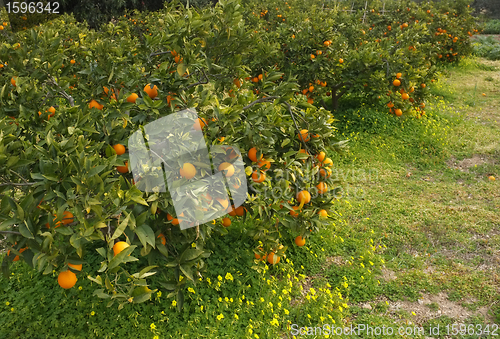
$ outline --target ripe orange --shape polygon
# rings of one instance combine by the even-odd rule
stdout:
[[[323,162],[323,165],[326,166],[330,167],[333,166],[333,162],[330,158],[326,158]]]
[[[166,245],[166,240],[165,236],[161,233],[160,233],[157,238],[160,238],[162,244],[165,245]]]
[[[120,144],[115,144],[114,146],[113,144],[113,149],[114,149],[117,155],[121,155],[125,153],[126,151],[126,149],[124,145]]]
[[[494,176],[490,176],[487,178],[491,181],[495,181],[495,177]]]
[[[237,78],[233,80],[233,84],[238,88],[239,88],[241,87],[241,83],[240,79]]]
[[[127,102],[131,103],[135,103],[138,97],[139,96],[135,93],[132,93],[131,95],[127,97]]]
[[[192,179],[196,174],[196,168],[190,163],[184,163],[182,168],[180,170],[180,175],[186,179]]]
[[[304,238],[300,235],[295,238],[295,244],[300,247],[304,246],[306,242]]]
[[[290,210],[289,214],[290,213],[293,217],[297,217],[298,216],[298,212],[295,211],[298,210],[299,210],[299,206],[292,206],[292,209],[294,210]]]
[[[263,155],[260,156],[258,160],[257,157],[257,149],[254,147],[252,147],[248,152],[248,157],[251,161],[256,162],[259,160],[261,160],[263,157]]]
[[[397,73],[396,77],[397,79],[401,78],[402,74],[403,73]]]
[[[236,211],[234,207],[234,205],[228,208],[228,213],[229,215],[234,217],[235,215],[236,217]]]
[[[326,210],[323,209],[318,212],[318,213],[320,217],[320,218],[324,218],[328,217],[328,214]]]
[[[323,162],[326,156],[326,153],[322,151],[316,155],[316,159],[321,162]]]
[[[127,242],[123,241],[118,241],[120,242],[115,243],[113,247],[113,251],[115,256],[125,249],[126,248],[130,246]]]
[[[257,183],[262,183],[266,178],[266,174],[260,171],[254,171],[252,174],[252,180]]]
[[[386,105],[390,108],[394,107],[394,104],[391,102],[390,102]]]
[[[75,64],[77,62],[73,59],[71,60],[70,61],[71,64]]]
[[[303,130],[302,129],[298,135],[299,140],[303,140],[304,142],[308,142],[310,139],[310,134],[309,136],[308,130],[304,129]]]
[[[238,216],[243,216],[245,212],[245,208],[242,206],[240,206],[235,209],[237,217]]]
[[[52,105],[48,110],[48,112],[52,113],[48,115],[50,116],[49,117],[55,116],[54,115],[56,111],[56,110]]]
[[[20,259],[19,255],[16,255],[14,259],[12,260],[15,261],[19,261]],[[29,247],[24,247],[26,248],[22,248],[18,251],[21,253],[22,253]],[[10,250],[8,250],[7,253],[7,255],[10,255]],[[17,242],[16,243],[17,245]]]
[[[13,76],[15,77],[12,77],[10,83],[11,81],[12,86],[16,87],[16,80],[17,76]]]
[[[311,196],[309,192],[305,190],[301,190],[303,191],[298,192],[296,196],[297,201],[300,203],[304,202],[302,203],[306,204],[309,203],[311,200]]]
[[[309,92],[313,92],[314,88],[315,87],[311,85],[308,89]]]
[[[270,169],[271,165],[270,161],[263,159],[261,160],[259,160],[257,164],[258,164],[259,168],[261,168],[262,171],[268,171]]]
[[[319,194],[323,194],[327,192],[328,188],[326,183],[322,182],[321,182],[316,186],[318,190],[318,191]]]
[[[339,60],[339,63],[343,63],[344,61],[341,57]]]
[[[62,223],[65,225],[72,223],[74,220],[74,216],[71,212],[67,211],[64,211],[63,214]],[[57,226],[56,227],[57,229]]]
[[[324,41],[324,45],[327,47],[330,46],[331,42],[330,44],[330,41]]]
[[[421,86],[423,88],[427,87],[426,86],[426,84],[422,83]]]
[[[61,272],[60,272],[58,276],[58,283],[61,287],[65,289],[69,289],[73,287],[76,284],[77,280],[76,274],[72,272],[69,270]]]
[[[144,87],[144,91],[148,94],[148,96],[152,99],[158,96],[158,88],[155,84],[154,87],[150,84],[149,84]]]
[[[226,199],[218,198],[214,199],[217,200],[226,211],[229,207],[229,201]],[[182,216],[184,216],[183,214]]]
[[[231,225],[231,221],[230,219],[226,217],[225,219],[224,217],[222,223],[224,227],[229,227]]]
[[[279,263],[280,259],[279,255],[278,257],[274,252],[272,252],[268,255],[267,259],[268,263],[273,264],[273,265]]]
[[[393,85],[396,86],[400,86],[401,84],[400,80],[396,79],[393,81]]]
[[[233,165],[227,162],[223,162],[218,166],[219,171],[223,172],[226,177],[230,177],[234,174],[235,170]]]
[[[103,105],[100,104],[95,100],[93,98],[89,104],[89,107],[90,109],[95,108],[99,109],[97,110],[101,110],[103,109]]]
[[[267,257],[267,253],[264,253],[262,256],[257,253],[254,253],[254,255],[256,259],[261,261],[266,259]],[[262,251],[263,250],[262,248],[258,248],[258,250]]]
[[[129,162],[125,161],[125,165],[123,166],[117,166],[117,168],[118,172],[124,174],[124,173],[128,173],[129,169],[128,168],[128,163]]]
[[[402,110],[400,109],[396,109],[395,112],[396,117],[397,116],[401,116],[402,114]]]
[[[196,122],[194,123],[193,128],[198,131],[201,131],[204,127],[208,126],[208,123],[206,119],[204,118],[198,118]]]
[[[409,99],[409,95],[407,93],[403,93],[402,95],[402,99],[405,100]]]
[[[68,266],[78,271],[81,271],[83,266],[82,264],[77,265],[69,263],[68,262]]]

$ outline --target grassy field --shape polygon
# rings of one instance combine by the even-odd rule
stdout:
[[[469,59],[457,67],[448,69],[432,88],[437,100],[427,106],[428,117],[418,121],[402,120],[397,126],[385,119],[373,118],[364,109],[341,117],[342,132],[354,141],[349,157],[337,159],[345,164],[341,171],[348,173],[353,167],[358,175],[348,175],[352,188],[351,206],[347,226],[357,233],[370,228],[386,247],[383,255],[386,265],[381,269],[380,285],[368,295],[351,296],[351,311],[353,323],[392,326],[395,330],[402,326],[422,326],[429,337],[446,338],[448,324],[491,324],[500,322],[499,288],[500,238],[500,186],[498,182],[500,173],[500,62]],[[428,328],[440,324],[441,336],[429,335]],[[372,125],[360,133],[358,123],[371,120]],[[450,337],[463,337],[459,335],[453,336],[449,326]],[[371,177],[362,173],[375,173]],[[497,181],[489,180],[492,175]]]
[[[474,338],[478,335],[453,335],[454,324],[489,326],[490,337],[494,337],[494,323],[500,323],[499,286],[500,226],[500,63],[477,59],[468,59],[456,67],[446,70],[432,88],[436,100],[427,103],[426,116],[421,119],[398,118],[370,107],[351,108],[349,100],[336,116],[339,132],[352,141],[349,151],[343,155],[332,155],[344,194],[334,205],[336,212],[330,228],[312,236],[304,248],[293,246],[293,235],[286,235],[287,255],[278,265],[269,268],[253,260],[253,249],[257,245],[245,235],[245,225],[234,223],[228,236],[216,237],[210,244],[214,254],[207,260],[211,272],[186,295],[185,310],[181,313],[175,312],[175,302],[159,293],[148,303],[127,306],[120,312],[90,294],[96,288],[85,276],[98,274],[99,258],[89,249],[89,261],[75,288],[65,291],[57,286],[56,275],[42,276],[30,270],[25,263],[19,262],[12,266],[10,279],[0,278],[0,338],[190,338],[293,338],[287,326],[358,325],[392,328],[396,337],[417,338]],[[396,335],[399,328],[415,331],[415,327],[424,329],[424,334]],[[386,338],[390,335],[370,335],[365,332],[348,338]],[[440,327],[440,334],[429,335],[429,326]],[[296,337],[321,338],[325,335]]]

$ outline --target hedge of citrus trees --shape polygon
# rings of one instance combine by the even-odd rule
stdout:
[[[203,261],[211,254],[204,247],[212,234],[230,232],[232,219],[242,218],[255,244],[255,260],[261,265],[277,265],[289,246],[303,246],[309,234],[327,226],[334,211],[338,180],[329,152],[340,151],[347,141],[336,138],[332,113],[344,93],[375,103],[388,104],[395,115],[410,114],[412,108],[423,111],[427,91],[424,85],[431,84],[438,63],[449,44],[457,44],[457,50],[443,60],[452,61],[468,53],[468,43],[461,29],[473,24],[465,6],[449,10],[453,17],[430,4],[407,7],[401,2],[394,3],[392,15],[378,15],[379,6],[364,18],[334,9],[320,11],[319,2],[250,2],[243,6],[236,0],[221,1],[216,8],[193,11],[173,3],[157,13],[123,15],[97,33],[68,16],[13,35],[6,26],[0,33],[0,232],[6,236],[10,251],[1,264],[5,274],[11,261],[22,259],[44,274],[59,270],[58,284],[64,289],[74,286],[85,263],[87,244],[92,244],[103,258],[98,276],[88,278],[102,286],[94,294],[123,306],[148,300],[153,291],[148,288],[148,278],[155,275],[181,308],[184,289],[208,269]],[[128,137],[147,123],[186,108],[194,108],[201,119],[199,124],[209,145],[237,145],[242,152],[249,195],[243,207],[234,209],[221,190],[202,192],[213,210],[223,207],[229,214],[206,224],[184,230],[179,229],[179,218],[193,216],[194,210],[175,211],[170,193],[147,193],[137,189],[128,155]],[[179,159],[177,179],[185,184],[198,179],[203,169]],[[127,262],[139,260],[132,254],[144,257],[144,268],[138,272],[128,272]],[[294,234],[295,242],[290,244],[280,241],[284,233]],[[451,35],[453,40],[433,33],[434,27]],[[236,159],[229,153],[225,162],[232,162]]]
[[[405,115],[420,117],[425,114],[425,101],[428,97],[428,85],[435,81],[437,66],[445,62],[455,62],[471,53],[470,36],[477,31],[470,7],[463,1],[444,1],[419,4],[412,1],[397,1],[369,2],[365,11],[365,2],[354,7],[358,11],[350,12],[351,7],[341,7],[342,2],[336,2],[334,6],[324,6],[324,1],[312,1],[304,2],[292,0],[288,1],[253,1],[246,4],[248,21],[270,40],[279,44],[279,52],[275,53],[274,63],[283,72],[297,75],[300,87],[300,94],[305,95],[309,103],[322,106],[332,111],[337,109],[340,97],[345,94],[353,96],[366,103],[387,105],[390,112],[398,116]],[[258,67],[259,59],[253,62],[254,67]]]

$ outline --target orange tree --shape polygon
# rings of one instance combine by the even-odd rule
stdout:
[[[292,96],[298,89],[296,78],[289,76],[278,82],[285,75],[270,68],[258,69],[259,94],[253,90],[253,83],[241,80],[256,71],[243,62],[244,56],[259,53],[263,55],[274,47],[264,46],[242,22],[243,11],[237,1],[225,1],[215,8],[197,12],[172,6],[146,16],[123,17],[100,32],[89,30],[67,15],[55,21],[18,34],[1,32],[0,62],[4,65],[0,70],[0,233],[6,236],[10,252],[1,263],[4,273],[8,273],[8,264],[19,257],[45,275],[59,269],[59,286],[69,289],[76,284],[90,248],[103,256],[98,276],[88,278],[101,286],[94,294],[122,307],[128,303],[140,303],[150,299],[148,277],[155,274],[164,288],[182,305],[184,288],[208,270],[203,260],[211,254],[204,246],[212,234],[230,232],[228,216],[185,230],[179,229],[179,218],[193,216],[190,209],[176,215],[170,192],[143,192],[135,186],[142,178],[133,176],[128,151],[129,136],[150,122],[185,108],[195,108],[203,124],[199,126],[209,145],[237,145],[242,152],[249,195],[244,207],[233,210],[230,202],[219,197],[226,189],[199,193],[208,200],[207,214],[223,205],[231,218],[243,217],[256,245],[256,254],[275,265],[288,247],[279,240],[287,233],[304,238],[328,222],[337,181],[332,172],[333,162],[324,154],[329,149],[341,150],[345,142],[336,138],[330,113]],[[180,173],[166,172],[178,180],[188,180],[198,173],[212,170],[183,163]],[[134,255],[142,256],[144,265],[139,272],[129,272],[126,263],[139,260]],[[234,154],[229,154],[226,161],[234,161]]]
[[[382,3],[374,3],[372,8],[352,14],[339,7],[323,8],[320,1],[301,2],[293,0],[284,3],[280,1],[252,2],[246,5],[246,20],[268,39],[280,42],[281,51],[275,54],[275,67],[285,72],[296,75],[301,86],[299,95],[306,95],[309,103],[319,104],[330,110],[337,110],[340,97],[345,94],[371,104],[375,103],[388,105],[392,113],[399,115],[403,113],[421,116],[428,92],[426,88],[436,75],[438,56],[448,50],[447,44],[436,41],[432,25],[446,25],[452,32],[451,43],[456,44],[457,51],[446,60],[457,60],[452,58],[467,55],[470,51],[468,42],[463,33],[473,22],[465,3],[451,4],[441,3],[439,9],[443,14],[436,20],[428,8],[437,11],[432,3],[420,7],[409,1],[386,2],[386,12],[381,13]],[[467,24],[458,30],[458,22]],[[453,14],[453,20],[448,20],[448,13]]]

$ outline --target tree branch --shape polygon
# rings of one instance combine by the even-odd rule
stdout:
[[[293,120],[297,131],[300,136],[300,130],[296,121],[294,115],[292,111],[291,106],[288,102],[285,101],[284,104],[286,104],[288,108],[288,110]],[[308,148],[305,142],[302,137],[300,138],[303,144],[304,148],[310,156],[311,153],[310,153]]]
[[[50,79],[49,84],[51,84],[56,86],[61,90],[57,93],[61,94],[62,97],[69,101],[71,107],[75,106],[74,105],[74,101],[73,97],[66,93],[58,84],[54,78],[50,75],[49,74]]]
[[[203,68],[201,68],[201,72],[202,72],[205,79],[203,82],[201,79],[196,83],[189,85],[182,90],[186,90],[192,87],[202,84],[208,84],[209,80],[208,77]]]
[[[31,182],[21,183],[17,183],[7,182],[9,183],[4,183],[0,184],[0,187],[9,186],[29,186],[34,185],[37,183]]]
[[[10,169],[9,168],[9,172],[13,173],[14,174],[24,181],[25,183],[29,183],[28,182],[26,179],[16,172]]]
[[[23,235],[19,232],[13,231],[0,231],[1,234],[8,234]]]
[[[249,108],[258,103],[265,102],[269,102],[279,98],[280,97],[274,96],[269,96],[271,97],[260,98],[254,101],[247,105],[248,106],[243,107],[243,110],[245,110]]]

